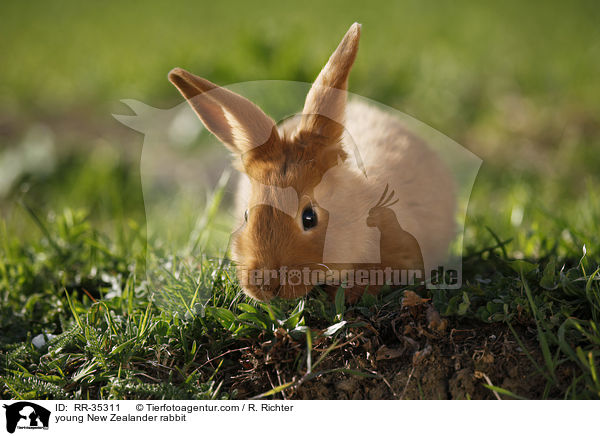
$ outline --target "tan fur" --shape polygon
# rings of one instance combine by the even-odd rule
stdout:
[[[346,103],[347,78],[358,49],[360,25],[353,24],[309,91],[302,115],[288,120],[278,127],[257,107],[245,99],[180,69],[173,70],[168,77],[188,100],[206,126],[236,154],[235,165],[243,174],[237,192],[237,213],[240,218],[240,229],[233,235],[232,254],[241,276],[241,270],[276,270],[283,266],[316,270],[396,267],[431,270],[444,258],[448,245],[454,234],[454,197],[452,177],[437,156],[403,127],[397,119],[375,107],[359,102]],[[241,279],[244,292],[262,301],[277,296],[291,299],[310,292],[310,285],[284,286],[276,279],[256,287]],[[318,225],[308,231],[303,230],[301,214],[308,204],[317,212]],[[363,161],[367,177],[352,157],[352,143],[356,146]],[[365,289],[347,289],[347,296],[356,299]],[[384,191],[388,198],[378,203]],[[248,223],[242,218],[248,209]]]

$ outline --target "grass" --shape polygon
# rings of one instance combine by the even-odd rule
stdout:
[[[297,377],[261,392],[267,397],[332,371],[355,373],[359,377],[378,377],[357,368],[318,366],[358,326],[357,315],[370,316],[384,306],[389,311],[401,311],[401,290],[388,292],[378,298],[365,297],[354,306],[347,307],[339,297],[331,302],[320,292],[298,301],[277,301],[269,305],[248,300],[239,290],[231,265],[198,256],[183,256],[149,248],[147,263],[143,257],[129,257],[132,250],[144,254],[144,234],[138,226],[128,230],[129,240],[121,245],[94,229],[86,213],[68,210],[49,221],[24,204],[20,211],[38,230],[37,242],[26,244],[4,233],[0,269],[3,293],[0,320],[3,398],[237,398],[233,380],[247,369],[237,358],[242,350],[266,344],[275,350],[288,337],[294,340],[285,352]],[[484,228],[477,240],[493,240],[488,249],[474,244],[465,260],[466,280],[461,292],[435,291],[430,297],[442,316],[464,323],[471,319],[492,324],[508,323],[517,341],[521,340],[515,326],[535,329],[543,360],[533,357],[526,345],[520,343],[546,384],[542,397],[597,398],[600,392],[598,379],[600,298],[599,265],[581,252],[578,260],[568,256],[578,248],[575,242],[550,246],[536,259],[514,259],[510,243],[496,243],[497,236]],[[33,345],[32,336],[45,333],[56,335],[40,348]],[[146,280],[145,268],[154,270],[152,283]],[[538,234],[524,240],[534,247]],[[312,348],[316,342],[322,345],[318,352]],[[567,379],[560,372],[573,371]]]
[[[228,4],[188,5],[163,10],[159,3],[148,2],[142,7],[111,4],[99,10],[77,5],[63,7],[34,4],[2,4],[0,50],[9,61],[0,71],[0,337],[0,398],[173,398],[320,397],[317,385],[334,384],[338,393],[352,380],[385,393],[381,397],[438,398],[419,367],[436,355],[486,355],[492,333],[514,354],[495,353],[495,364],[472,363],[478,390],[466,391],[464,397],[600,398],[600,222],[598,101],[598,7],[591,1],[575,5],[557,2],[547,8],[508,2],[501,5],[407,2],[390,8],[326,5],[317,16],[307,7],[290,16],[282,5],[272,4],[268,14],[255,7],[228,17]],[[445,333],[427,327],[424,308],[403,307],[403,289],[391,289],[376,297],[366,296],[353,306],[316,291],[302,300],[256,303],[242,295],[231,264],[220,260],[227,250],[228,186],[224,183],[172,206],[172,186],[156,186],[155,204],[142,197],[139,137],[109,119],[109,113],[123,111],[117,100],[132,97],[164,108],[181,101],[164,77],[171,67],[182,66],[222,83],[262,79],[311,80],[345,29],[356,19],[364,24],[361,50],[351,82],[351,90],[402,110],[440,130],[483,157],[484,162],[471,197],[465,229],[463,287],[458,291],[419,291],[451,325]],[[519,391],[491,372],[494,365],[524,366],[525,389]],[[147,210],[165,210],[167,203],[172,207],[161,227],[147,228]],[[455,335],[471,329],[487,333],[474,342],[459,342]],[[202,135],[190,155],[215,146]],[[382,350],[402,350],[401,357],[377,359]],[[180,240],[176,229],[193,229],[193,241]],[[408,379],[393,377],[408,368]],[[48,335],[41,346],[37,335]]]

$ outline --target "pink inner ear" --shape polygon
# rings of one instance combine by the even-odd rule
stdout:
[[[190,104],[209,131],[210,131],[224,143],[231,147],[234,147],[234,141],[232,135],[232,130],[227,121],[222,108],[210,100],[208,96],[204,94],[201,94],[187,100]]]
[[[200,77],[194,75],[182,69],[176,68],[169,73],[169,79],[179,90],[188,101],[206,127],[234,152],[243,153],[276,138],[277,134],[274,121],[270,118],[257,106],[245,98]]]

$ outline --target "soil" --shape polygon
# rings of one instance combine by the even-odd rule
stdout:
[[[291,381],[293,385],[271,397],[289,399],[507,399],[515,396],[492,390],[484,385],[502,388],[517,396],[531,399],[542,398],[546,385],[545,377],[535,368],[532,359],[542,368],[543,362],[534,328],[521,325],[515,327],[520,340],[527,350],[523,350],[506,324],[450,321],[443,319],[427,301],[418,298],[404,304],[402,310],[386,311],[385,307],[368,316],[356,313],[347,321],[357,326],[349,328],[347,333],[335,343],[330,338],[317,340],[311,353],[313,369],[307,376],[306,367],[306,341],[301,338],[295,339],[283,331],[277,332],[275,339],[252,344],[241,354],[241,362],[245,369],[233,377],[233,388],[238,391],[238,398],[252,398]],[[563,368],[558,378],[568,380],[568,368]],[[548,392],[547,397],[557,397],[559,392]]]

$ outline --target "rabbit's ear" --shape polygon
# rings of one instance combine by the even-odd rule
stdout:
[[[179,68],[175,68],[169,73],[168,78],[188,101],[208,130],[217,136],[228,148],[237,153],[244,153],[254,148],[278,139],[278,134],[273,120],[269,117],[257,106],[245,98],[239,95]]]
[[[347,95],[347,86],[349,73],[356,57],[360,35],[361,25],[355,22],[347,32],[337,48],[331,56],[312,86],[307,96],[303,112],[304,116],[299,127],[299,131],[311,133],[336,141],[340,139],[344,129],[343,125]]]

